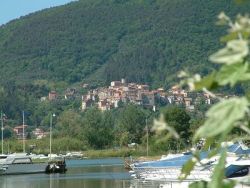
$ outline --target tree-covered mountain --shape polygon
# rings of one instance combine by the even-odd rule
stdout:
[[[110,81],[125,78],[130,81],[148,83],[154,87],[167,86],[176,79],[176,75],[178,71],[185,69],[206,74],[211,67],[207,60],[208,55],[215,51],[219,46],[218,39],[222,34],[222,29],[215,26],[216,17],[222,10],[230,15],[234,15],[239,12],[247,12],[250,8],[249,4],[237,5],[231,0],[213,0],[207,1],[201,0],[86,0],[82,0],[65,5],[40,11],[10,22],[0,27],[0,83],[7,84],[11,81],[18,85],[22,83],[37,84],[54,82],[66,85],[81,82],[104,84]]]
[[[250,4],[237,4],[232,0],[173,0],[81,0],[65,5],[40,11],[10,22],[0,27],[0,109],[14,122],[8,122],[12,125],[22,122],[21,115],[23,110],[31,113],[26,117],[28,125],[41,126],[48,126],[50,112],[59,114],[66,110],[74,108],[79,111],[80,105],[80,100],[70,101],[41,102],[40,97],[48,95],[49,91],[53,89],[62,94],[66,87],[76,87],[83,83],[87,83],[91,86],[104,85],[113,80],[124,78],[131,82],[146,83],[153,87],[169,87],[176,80],[178,71],[187,69],[193,72],[198,72],[205,74],[213,68],[212,64],[208,62],[207,57],[219,48],[218,39],[222,36],[225,29],[215,26],[216,17],[222,10],[231,16],[241,13],[249,12]],[[79,95],[83,94],[80,90]]]

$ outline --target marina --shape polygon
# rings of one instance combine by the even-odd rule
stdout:
[[[167,156],[159,160],[150,161],[144,162],[135,162],[130,165],[132,170],[130,171],[131,177],[135,179],[137,183],[142,184],[149,182],[154,182],[157,184],[160,182],[164,182],[168,185],[169,184],[176,184],[176,186],[187,187],[191,182],[204,180],[205,181],[210,179],[212,175],[215,166],[219,160],[219,156],[217,155],[207,160],[208,152],[201,152],[199,157],[201,160],[201,162],[195,165],[194,169],[191,172],[183,182],[180,181],[182,166],[189,160],[193,158],[192,153],[188,153],[173,155]],[[236,143],[227,146],[227,154],[228,156],[226,160],[225,175],[226,178],[231,178],[239,180],[239,178],[248,177],[249,175],[250,162],[249,157],[250,150],[242,143]]]
[[[45,187],[52,188],[68,188],[77,187],[90,188],[94,187],[103,188],[186,188],[194,181],[187,180],[181,181],[183,182],[173,180],[165,181],[159,181],[136,179],[132,179],[128,171],[124,169],[123,158],[107,158],[103,159],[95,159],[73,160],[66,160],[68,169],[67,173],[60,173],[48,174],[44,173],[40,174],[29,174],[16,175],[0,176],[0,188],[41,188]],[[239,185],[238,188],[247,188],[247,185]]]

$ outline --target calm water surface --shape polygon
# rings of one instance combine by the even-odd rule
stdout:
[[[130,177],[128,172],[124,168],[123,164],[123,160],[118,158],[108,158],[109,159],[73,160],[68,160],[67,165],[68,171],[64,174],[42,174],[20,175],[0,176],[0,188],[130,188]]]

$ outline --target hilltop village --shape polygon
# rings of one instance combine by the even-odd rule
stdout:
[[[169,104],[173,104],[184,105],[187,110],[195,110],[195,105],[203,100],[207,104],[211,104],[212,101],[209,95],[201,93],[192,93],[185,90],[181,89],[177,86],[174,86],[166,92],[163,88],[159,88],[155,90],[150,90],[149,85],[134,83],[126,83],[125,78],[120,81],[112,81],[109,87],[105,87],[99,88],[89,91],[87,95],[82,95],[82,111],[93,106],[97,106],[102,111],[108,110],[119,107],[123,103],[130,103],[154,110],[155,111],[158,106],[163,106]]]
[[[150,86],[145,84],[132,83],[127,83],[124,78],[119,81],[112,81],[108,87],[101,87],[94,89],[88,90],[87,94],[81,95],[77,91],[77,89],[68,88],[63,95],[58,95],[57,91],[50,91],[48,97],[42,97],[40,101],[50,100],[48,101],[59,100],[73,100],[77,98],[81,98],[81,110],[85,111],[89,108],[96,107],[102,111],[110,110],[129,103],[145,107],[154,111],[159,107],[160,107],[172,104],[173,105],[180,105],[185,106],[186,110],[191,111],[195,110],[197,105],[201,104],[205,104],[210,105],[216,102],[216,99],[212,98],[209,94],[202,92],[192,92],[181,88],[177,85],[173,86],[168,90],[161,88],[150,90]],[[223,98],[231,97],[230,95],[216,94],[216,96]],[[82,87],[87,88],[89,84],[83,84]]]
[[[112,81],[108,87],[101,87],[94,89],[87,90],[87,93],[83,95],[80,95],[76,88],[69,88],[65,91],[63,95],[59,95],[56,91],[51,91],[48,95],[41,98],[41,102],[48,101],[50,102],[58,100],[70,100],[81,99],[81,110],[84,111],[92,107],[97,107],[100,111],[105,111],[120,107],[126,104],[131,104],[138,105],[151,110],[154,111],[158,110],[161,107],[168,105],[180,105],[188,111],[195,111],[198,106],[203,104],[206,105],[210,105],[216,102],[216,100],[206,93],[200,92],[192,92],[182,89],[178,86],[174,86],[167,90],[161,88],[150,90],[150,86],[145,84],[131,83],[127,83],[125,79],[121,79],[120,81]],[[44,132],[41,128],[37,128],[32,131],[33,137],[40,139],[45,137],[50,133]],[[13,130],[15,133],[17,139],[23,139],[23,135],[27,138],[27,133],[23,134],[23,126],[15,126]],[[86,89],[88,88],[88,84],[83,84],[82,87]],[[218,96],[223,97],[231,97],[229,96],[225,96],[221,94],[217,94]],[[25,129],[27,126],[25,124]]]

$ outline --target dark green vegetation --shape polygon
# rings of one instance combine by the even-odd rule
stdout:
[[[129,81],[148,83],[155,87],[163,85],[167,86],[176,79],[176,73],[181,70],[190,67],[193,72],[207,73],[211,66],[207,64],[207,56],[219,47],[217,40],[221,36],[222,30],[214,26],[217,14],[222,10],[233,15],[237,12],[249,11],[250,6],[234,6],[233,1],[224,0],[220,1],[212,0],[213,1],[181,0],[175,1],[163,0],[81,0],[68,5],[41,11],[11,22],[0,28],[0,63],[1,67],[0,74],[0,82],[4,83],[11,80],[17,83],[43,85],[53,87],[49,83],[56,83],[56,88],[62,82],[67,85],[85,80],[91,80],[98,84],[107,83],[112,80],[125,78]],[[41,80],[48,80],[42,83]]]
[[[91,156],[95,156],[99,155],[104,156],[128,156],[132,154],[135,155],[146,155],[147,126],[148,126],[149,150],[150,155],[160,154],[170,150],[179,151],[189,146],[188,140],[191,140],[192,136],[191,132],[193,132],[190,119],[197,119],[192,113],[188,113],[180,107],[174,106],[170,106],[161,110],[169,126],[173,127],[182,137],[178,140],[166,138],[162,133],[162,138],[159,142],[159,135],[156,135],[152,128],[153,120],[158,117],[159,112],[153,112],[134,105],[127,105],[127,106],[106,112],[102,112],[95,108],[92,108],[83,113],[72,110],[66,110],[57,117],[53,118],[53,140],[52,144],[53,152],[59,153],[63,153],[67,151],[78,150],[102,149],[109,150],[102,154],[93,152],[88,153]],[[30,145],[35,146],[31,151],[38,153],[49,153],[49,137],[37,141],[32,135],[26,144],[28,149]],[[7,147],[9,147],[10,151],[23,151],[22,142],[16,140],[13,134],[8,137],[5,133],[5,151],[7,151]],[[128,146],[132,143],[137,143],[134,145]],[[200,125],[195,122],[195,126]]]
[[[55,112],[58,116],[55,120],[55,137],[66,136],[73,136],[87,147],[96,148],[104,148],[116,145],[123,145],[129,142],[142,142],[145,135],[143,131],[145,124],[145,118],[150,114],[142,109],[131,109],[126,111],[127,107],[102,114],[94,109],[84,113],[79,112],[80,99],[72,100],[40,101],[40,97],[47,96],[49,91],[55,90],[62,95],[67,87],[76,87],[80,95],[87,90],[80,88],[80,84],[87,83],[92,87],[105,85],[111,81],[125,78],[129,81],[149,84],[152,88],[161,87],[169,88],[176,80],[177,72],[184,69],[203,74],[207,74],[214,66],[207,63],[207,57],[219,47],[218,39],[224,30],[214,26],[217,14],[222,10],[232,15],[249,11],[250,6],[247,4],[235,6],[233,1],[223,0],[219,1],[215,0],[208,1],[182,0],[171,1],[167,0],[82,0],[59,7],[40,11],[11,22],[0,27],[0,108],[8,117],[6,124],[12,127],[21,123],[21,113],[23,109],[27,112],[25,122],[32,127],[41,127],[48,131],[50,114]],[[135,116],[126,119],[130,114]],[[11,136],[11,131],[7,134]],[[112,131],[116,131],[115,135]]]

